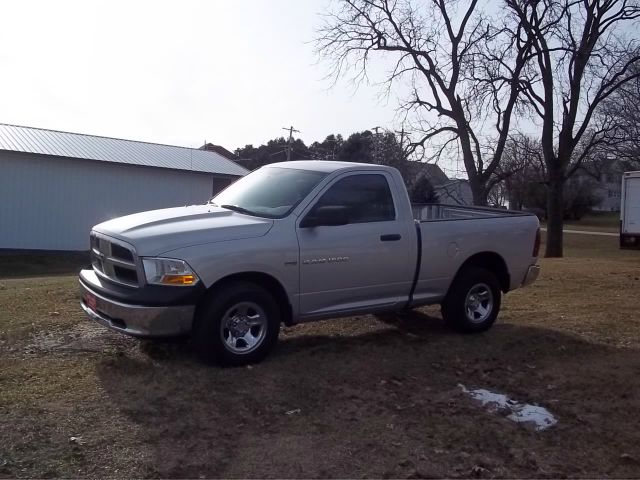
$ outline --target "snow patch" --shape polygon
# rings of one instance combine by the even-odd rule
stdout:
[[[464,385],[459,384],[459,386],[465,394],[478,401],[491,412],[496,412],[502,409],[510,413],[507,416],[508,419],[517,423],[532,423],[537,431],[544,430],[556,424],[557,420],[546,408],[534,405],[522,403],[512,399],[503,394],[495,393],[485,389],[468,390]]]

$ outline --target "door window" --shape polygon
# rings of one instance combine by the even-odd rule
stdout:
[[[328,206],[341,207],[346,207],[349,220],[349,223],[359,223],[389,221],[395,220],[395,210],[391,193],[387,179],[381,174],[359,174],[349,176],[338,181],[327,190],[318,201],[312,211],[320,207]]]

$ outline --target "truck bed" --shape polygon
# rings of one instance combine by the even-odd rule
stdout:
[[[520,286],[530,265],[536,262],[533,251],[537,228],[539,224],[536,216],[530,213],[496,208],[461,206],[436,204],[412,204],[413,218],[418,221],[419,266],[413,299],[414,305],[432,303],[439,303],[446,293],[453,278],[451,272],[458,272],[464,262],[475,255],[484,255],[485,259],[493,264],[502,264],[509,272],[509,284],[504,286],[504,290],[511,290]]]
[[[470,206],[463,206],[439,204],[427,204],[411,203],[414,219],[423,222],[471,219],[492,218],[533,215],[525,212],[497,208]]]

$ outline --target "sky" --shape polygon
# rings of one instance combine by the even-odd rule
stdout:
[[[329,68],[315,57],[313,35],[321,20],[319,14],[327,9],[330,0],[236,0],[126,1],[8,0],[0,2],[0,122],[20,125],[192,147],[200,147],[205,140],[233,150],[248,144],[258,145],[286,133],[282,128],[293,125],[307,144],[333,133],[348,134],[377,126],[397,128],[394,103],[379,100],[379,87],[362,84],[357,90],[345,80],[332,87],[326,76]]]

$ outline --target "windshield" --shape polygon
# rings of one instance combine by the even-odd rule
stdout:
[[[313,171],[274,167],[263,167],[245,176],[214,197],[211,202],[219,206],[251,215],[272,218],[283,218],[293,210],[326,175],[326,173]]]

